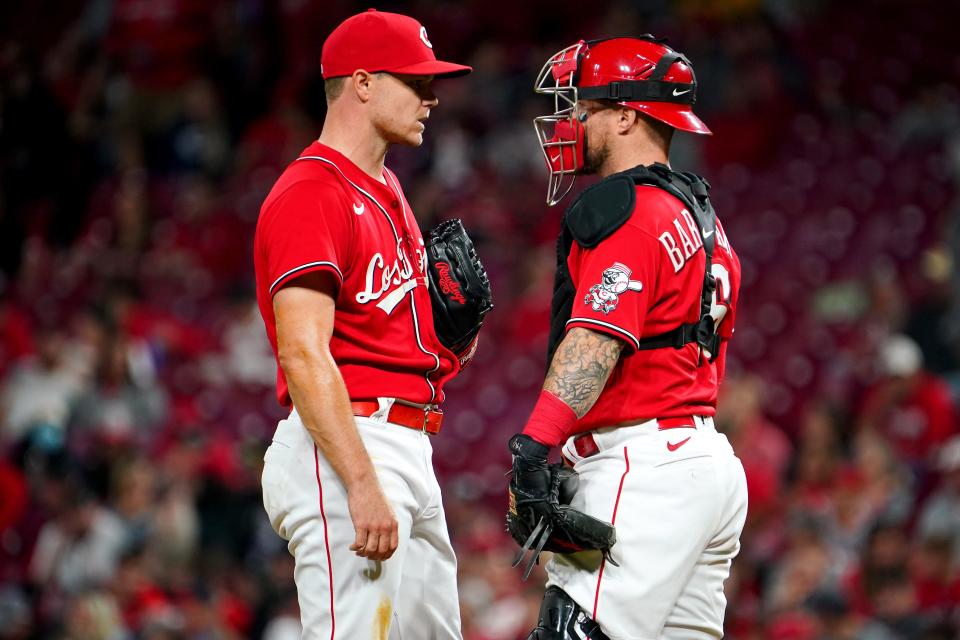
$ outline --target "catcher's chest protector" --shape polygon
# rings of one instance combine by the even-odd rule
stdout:
[[[696,174],[675,172],[661,162],[648,166],[640,166],[612,175],[583,191],[565,212],[557,245],[557,264],[551,308],[551,321],[547,359],[548,366],[557,347],[564,337],[566,324],[571,316],[576,289],[569,272],[567,261],[574,242],[587,249],[595,247],[629,220],[635,207],[636,185],[648,185],[663,189],[681,201],[696,220],[706,256],[704,281],[701,293],[699,321],[687,323],[665,333],[641,339],[638,350],[681,347],[692,342],[698,343],[715,358],[719,351],[719,340],[710,311],[713,293],[716,287],[711,270],[715,241],[716,217],[708,196],[709,184]]]

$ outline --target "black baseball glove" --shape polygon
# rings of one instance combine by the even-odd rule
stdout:
[[[472,242],[459,219],[453,219],[441,223],[431,230],[426,245],[434,325],[440,342],[456,354],[463,364],[471,357],[484,316],[493,308],[491,289],[486,272],[478,257]]]
[[[517,434],[510,440],[509,447],[513,455],[512,476],[509,485],[509,508],[507,516],[507,530],[521,547],[512,566],[519,566],[528,550],[534,550],[523,572],[523,580],[527,579],[543,550],[561,553],[571,553],[587,550],[600,550],[609,562],[616,565],[608,553],[617,540],[614,526],[570,507],[570,503],[577,489],[579,477],[573,469],[558,463],[550,465],[547,461],[548,448],[523,434]]]

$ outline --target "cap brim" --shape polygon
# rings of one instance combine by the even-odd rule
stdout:
[[[472,72],[472,67],[438,60],[426,61],[393,69],[384,69],[389,73],[401,75],[431,75],[437,78],[447,78],[461,76],[468,74]]]
[[[647,102],[643,103],[627,102],[622,104],[641,112],[666,124],[677,129],[697,134],[712,135],[712,132],[702,120],[692,112],[690,105],[662,102]]]

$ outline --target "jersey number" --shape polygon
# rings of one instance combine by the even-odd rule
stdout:
[[[731,299],[731,295],[730,276],[728,271],[723,265],[714,263],[711,267],[711,272],[715,279],[716,287],[713,293],[710,314],[714,320],[714,328],[718,327],[725,317],[727,313]]]

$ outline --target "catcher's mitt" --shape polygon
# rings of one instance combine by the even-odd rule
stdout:
[[[615,528],[609,524],[570,507],[569,503],[577,489],[579,477],[574,470],[562,464],[547,464],[548,448],[523,434],[517,434],[511,439],[509,447],[513,456],[512,475],[509,487],[509,508],[507,516],[507,530],[521,547],[512,566],[519,566],[528,550],[533,550],[523,574],[523,580],[527,579],[543,550],[568,554],[586,550],[600,550],[609,562],[616,565],[609,553],[616,540]]]
[[[426,246],[429,265],[430,291],[435,329],[440,342],[456,354],[463,365],[471,355],[484,317],[493,307],[491,290],[487,274],[478,257],[473,244],[459,219],[452,219],[438,225],[430,231]]]

